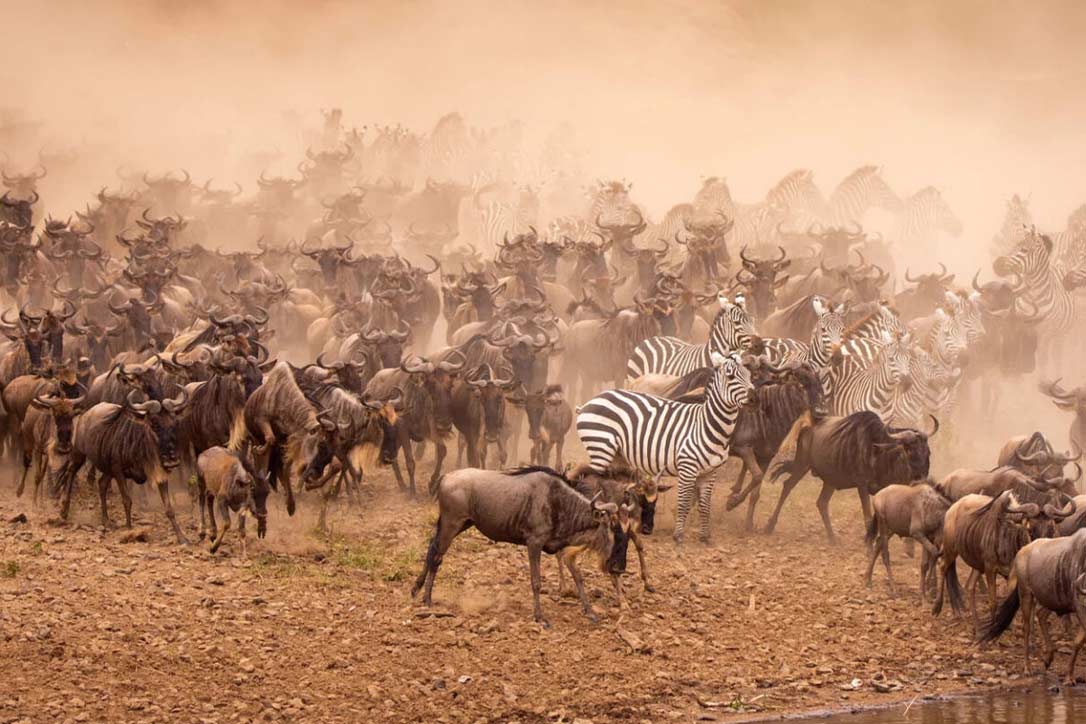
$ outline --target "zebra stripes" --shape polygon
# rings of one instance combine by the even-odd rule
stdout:
[[[737,352],[726,357],[713,351],[711,358],[715,371],[706,389],[705,402],[700,404],[682,403],[651,395],[623,390],[609,390],[590,400],[578,410],[576,425],[579,437],[587,451],[592,468],[600,473],[607,470],[619,455],[634,468],[647,475],[670,474],[679,477],[675,540],[682,541],[685,524],[700,476],[717,468],[727,460],[732,436],[740,408],[747,400],[752,389],[750,373],[742,364]],[[708,540],[713,480],[710,476],[701,482],[698,498],[701,540]]]
[[[938,190],[933,187],[926,187],[906,199],[901,213],[898,218],[896,237],[899,241],[917,241],[925,244],[930,243],[932,235],[938,231],[944,231],[955,236],[960,235],[962,230],[961,222],[943,198]]]
[[[851,223],[862,223],[865,215],[869,208],[876,207],[897,213],[902,211],[903,203],[881,176],[880,169],[876,166],[864,166],[855,170],[840,183],[832,193],[828,201],[827,225],[843,227]]]
[[[773,365],[778,366],[797,362],[809,364],[816,373],[820,373],[829,363],[835,347],[840,344],[845,327],[845,318],[848,312],[848,305],[843,303],[834,308],[825,308],[822,297],[814,296],[811,301],[817,316],[809,344],[788,338],[762,338],[766,348],[766,356]]]
[[[829,392],[828,408],[831,415],[844,416],[860,411],[869,410],[879,415],[884,421],[888,421],[892,413],[892,398],[896,389],[909,374],[910,355],[909,348],[910,335],[895,336],[886,334],[879,338],[852,338],[841,346],[842,362],[828,368],[826,386]]]
[[[651,337],[638,344],[627,363],[627,379],[632,380],[647,374],[662,374],[681,376],[698,369],[710,366],[710,353],[715,351],[723,355],[747,348],[755,333],[753,318],[746,307],[745,298],[742,294],[736,295],[734,302],[730,302],[727,297],[721,294],[717,296],[720,307],[710,330],[710,341],[705,344],[691,344],[675,337]]]
[[[1026,287],[1024,297],[1031,305],[1035,305],[1043,320],[1040,327],[1040,334],[1049,338],[1066,333],[1071,327],[1074,310],[1073,294],[1065,288],[1062,282],[1062,270],[1052,263],[1053,243],[1049,237],[1033,232],[1021,241],[1012,254],[997,259],[994,264],[995,271],[1002,276],[1020,274]]]

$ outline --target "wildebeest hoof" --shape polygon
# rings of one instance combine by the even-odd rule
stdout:
[[[736,495],[731,495],[733,496],[729,496],[726,502],[726,511],[730,511],[737,507],[742,503],[742,499]]]
[[[547,619],[543,618],[537,618],[536,621],[543,629],[547,630],[551,628],[551,625]]]
[[[586,615],[591,624],[599,624],[599,617],[595,613],[591,612],[587,612]]]
[[[644,586],[645,591],[651,593],[655,593],[656,591],[655,587],[650,584],[651,583],[646,582],[645,581]]]

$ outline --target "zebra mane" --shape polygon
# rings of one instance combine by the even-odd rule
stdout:
[[[876,306],[875,310],[860,318],[847,327],[842,333],[842,342],[851,340],[858,331],[874,319],[876,319],[880,313],[880,309]]]

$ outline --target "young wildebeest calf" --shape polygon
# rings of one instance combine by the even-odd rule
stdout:
[[[889,559],[889,539],[895,535],[919,541],[924,550],[921,562],[920,585],[922,597],[926,597],[930,575],[940,555],[939,547],[945,514],[952,504],[951,500],[942,494],[928,481],[912,485],[895,484],[882,489],[872,498],[873,516],[867,528],[866,542],[870,544],[877,538],[878,542],[872,547],[865,577],[865,584],[870,588],[875,561],[881,552],[889,587],[892,593],[894,588]]]
[[[540,603],[540,561],[542,552],[569,554],[568,548],[588,549],[601,557],[603,571],[617,577],[625,571],[629,531],[629,507],[587,498],[576,491],[573,483],[554,471],[546,468],[523,468],[508,474],[469,468],[447,474],[436,481],[429,491],[439,502],[439,517],[428,550],[423,569],[412,588],[413,598],[425,584],[423,603],[429,607],[435,576],[444,556],[456,536],[474,526],[490,540],[526,546],[528,550],[535,620],[548,627]],[[575,565],[571,569],[585,614],[593,621],[597,620],[583,588],[583,579]]]
[[[230,511],[238,512],[238,527],[241,544],[242,556],[246,556],[245,519],[246,512],[250,512],[257,520],[257,535],[261,538],[265,537],[267,516],[266,500],[270,490],[266,475],[254,475],[250,465],[246,465],[241,456],[220,446],[216,446],[202,452],[197,459],[197,477],[200,512],[200,540],[205,539],[205,506],[210,520],[212,542],[210,552],[216,553],[230,527]],[[216,507],[222,520],[222,530],[217,530],[215,513]]]
[[[559,469],[563,468],[563,449],[565,439],[573,423],[573,412],[563,393],[563,386],[559,384],[549,384],[542,390],[526,393],[522,388],[509,399],[515,405],[524,407],[529,427],[529,437],[532,442],[529,459],[533,465],[548,465],[551,451],[555,449],[555,468]]]

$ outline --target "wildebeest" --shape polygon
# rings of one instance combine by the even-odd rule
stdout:
[[[281,475],[285,487],[288,515],[294,515],[295,503],[291,482],[294,476],[301,476],[306,482],[318,479],[332,456],[328,437],[335,432],[336,426],[323,410],[319,411],[306,399],[295,380],[288,363],[280,360],[265,378],[264,382],[245,402],[243,413],[247,436],[255,443],[254,457],[266,458],[269,484],[276,490]],[[231,439],[230,449],[239,449],[243,441],[236,436]]]
[[[459,466],[462,452],[466,446],[469,467],[487,467],[488,449],[493,444],[497,449],[498,466],[504,466],[507,458],[506,444],[505,413],[506,394],[513,388],[515,381],[511,371],[506,370],[503,377],[498,377],[490,365],[481,365],[472,371],[472,376],[457,381],[453,388],[451,398],[451,410],[453,422],[460,434],[457,459]]]
[[[801,418],[788,436],[796,439],[796,454],[793,460],[779,463],[773,471],[774,481],[788,472],[777,506],[766,525],[766,532],[773,532],[784,502],[793,488],[808,471],[823,481],[822,490],[816,503],[831,543],[836,541],[829,517],[829,503],[834,491],[857,488],[866,524],[871,519],[870,496],[887,485],[925,479],[929,473],[930,454],[928,439],[938,431],[938,421],[933,417],[934,427],[930,434],[907,428],[899,429],[886,426],[874,412],[862,411],[843,417]]]
[[[1062,410],[1075,413],[1075,417],[1071,425],[1069,435],[1071,444],[1080,451],[1086,450],[1086,386],[1077,387],[1070,391],[1065,390],[1059,385],[1060,379],[1050,383],[1042,383],[1041,390],[1044,394],[1052,398],[1053,405]]]
[[[179,543],[188,543],[177,522],[168,490],[168,472],[179,464],[176,429],[178,416],[182,413],[190,396],[185,390],[177,399],[151,400],[142,403],[134,402],[137,391],[132,391],[123,404],[99,403],[80,415],[75,424],[72,450],[58,477],[58,484],[63,490],[61,517],[66,519],[71,493],[78,473],[88,459],[100,475],[98,487],[100,500],[102,525],[108,528],[110,524],[106,506],[106,499],[110,482],[116,480],[125,509],[126,526],[132,528],[131,499],[128,487],[128,480],[141,484],[152,482],[157,486],[167,518]]]
[[[1015,556],[1008,580],[1009,593],[980,633],[980,642],[990,642],[999,637],[1010,625],[1020,607],[1023,615],[1025,662],[1025,674],[1030,675],[1030,639],[1035,607],[1037,620],[1045,645],[1044,665],[1047,670],[1056,654],[1047,626],[1050,614],[1065,615],[1074,614],[1080,628],[1074,643],[1067,676],[1068,683],[1075,684],[1074,667],[1086,637],[1086,530],[1081,529],[1068,537],[1038,540],[1025,545]]]
[[[542,553],[570,555],[583,548],[599,556],[605,573],[617,577],[625,571],[630,526],[629,507],[587,498],[576,491],[574,484],[555,471],[539,467],[528,467],[508,474],[469,468],[447,474],[430,485],[430,492],[439,502],[439,517],[427,553],[423,569],[412,587],[413,598],[424,586],[423,603],[429,607],[436,573],[453,540],[461,533],[474,526],[490,540],[527,546],[529,559],[534,619],[549,628],[540,604],[540,562]],[[574,564],[570,569],[586,616],[593,621],[598,620],[584,591],[582,575]]]
[[[21,425],[22,459],[22,474],[16,490],[17,497],[22,495],[28,471],[33,463],[35,471],[34,488],[34,499],[37,500],[47,463],[51,457],[68,455],[71,449],[74,417],[82,411],[82,405],[86,398],[85,394],[70,398],[55,389],[44,394],[39,393],[34,397]]]
[[[399,368],[383,370],[373,377],[367,385],[364,395],[370,399],[389,399],[397,389],[403,391],[402,412],[396,427],[398,448],[403,451],[410,486],[405,486],[398,463],[393,459],[392,464],[399,488],[415,496],[415,462],[413,443],[432,441],[435,447],[434,470],[430,481],[432,486],[440,478],[442,465],[447,452],[444,440],[452,431],[451,394],[456,375],[465,364],[463,354],[456,351],[457,361],[452,358],[435,363],[423,357],[413,356],[403,361]]]
[[[865,575],[865,584],[870,587],[875,562],[881,552],[883,563],[886,571],[888,588],[893,592],[894,586],[889,559],[889,540],[894,535],[918,541],[923,549],[920,574],[921,597],[926,597],[928,582],[940,555],[940,545],[945,513],[954,502],[936,488],[930,480],[910,485],[892,484],[877,492],[872,499],[873,516],[867,527],[866,541],[869,545],[875,543],[871,549]]]
[[[573,423],[573,410],[565,398],[562,384],[549,384],[539,391],[527,392],[521,386],[509,399],[514,405],[525,408],[531,442],[530,461],[537,465],[549,465],[551,451],[554,450],[554,467],[559,470],[564,468],[563,450],[565,439]]]
[[[973,615],[975,628],[979,625],[976,604],[976,590],[980,577],[984,577],[988,590],[991,612],[996,610],[996,576],[1008,577],[1017,552],[1031,540],[1030,527],[1039,517],[1060,518],[1069,516],[1074,509],[1071,503],[1062,511],[1048,505],[1044,509],[1035,503],[1020,504],[1012,491],[1007,490],[994,497],[976,494],[967,495],[955,502],[945,514],[938,594],[932,612],[937,615],[942,610],[944,595],[948,595],[955,614],[960,614],[964,604],[956,569],[956,562],[959,555],[973,570],[970,581],[970,608]]]
[[[1066,464],[1078,461],[1082,455],[1081,450],[1075,454],[1060,454],[1055,452],[1051,444],[1042,433],[1036,431],[1029,436],[1021,435],[1012,437],[1005,442],[998,455],[997,465],[1015,468],[1031,476],[1053,477],[1060,474]]]
[[[257,534],[261,539],[266,535],[267,519],[266,499],[271,489],[264,474],[256,474],[239,453],[232,452],[221,446],[216,446],[201,452],[196,463],[198,492],[200,512],[200,540],[205,538],[205,507],[210,521],[212,542],[210,550],[213,554],[217,551],[230,527],[230,511],[238,512],[238,527],[241,544],[242,556],[246,556],[245,518],[247,511],[257,519]],[[217,530],[215,514],[216,508],[222,521],[222,531]]]

